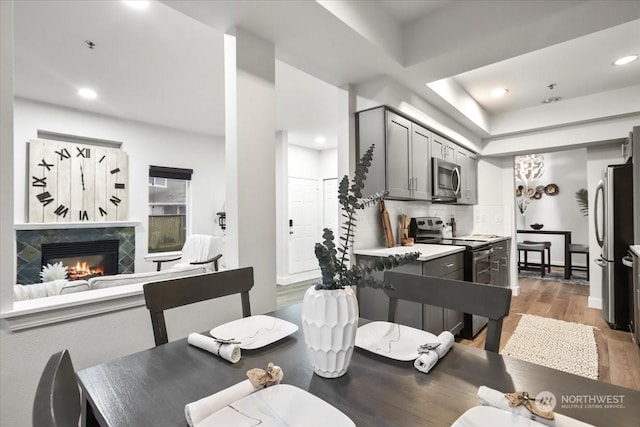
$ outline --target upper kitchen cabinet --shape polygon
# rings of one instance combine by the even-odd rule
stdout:
[[[432,135],[431,153],[431,157],[440,159],[445,160],[452,163],[457,163],[456,157],[458,146],[454,143],[443,137],[434,133]]]
[[[461,147],[457,146],[456,149],[456,154],[457,164],[460,165],[461,171],[461,193],[458,203],[463,204],[478,204],[478,193],[477,189],[478,179],[478,160],[476,154]]]
[[[387,189],[389,198],[408,200],[430,200],[430,175],[429,148],[431,141],[431,132],[394,112],[384,107],[379,107],[357,113],[358,156],[362,155],[371,145],[375,144],[374,152],[371,166],[369,170],[363,195],[367,196]]]

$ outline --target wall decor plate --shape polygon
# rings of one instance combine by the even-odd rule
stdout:
[[[259,424],[263,426],[296,426],[321,427],[325,426],[344,427],[355,427],[354,422],[338,409],[312,394],[295,386],[284,384],[278,384],[253,393],[219,410],[198,423],[198,427],[229,426],[244,427],[255,426]]]
[[[521,188],[517,188],[515,192],[516,197],[518,197],[522,196],[522,190]]]
[[[437,337],[429,332],[406,326],[388,322],[380,321],[375,321],[359,327],[357,331],[355,343],[356,346],[371,352],[393,359],[403,361],[413,361],[419,356],[418,351],[419,346],[426,343],[437,341]]]
[[[530,197],[534,196],[535,192],[536,192],[534,188],[530,187],[525,190],[525,195],[526,197]]]
[[[535,190],[536,190],[537,193],[541,193],[544,192],[545,188],[546,187],[542,185],[538,185]]]
[[[477,406],[468,410],[453,423],[451,427],[543,427],[546,425],[522,416],[517,415],[507,411],[490,406]]]
[[[212,337],[223,339],[233,339],[240,342],[239,347],[244,350],[256,349],[270,344],[286,337],[292,334],[298,330],[298,326],[288,321],[270,316],[262,315],[255,315],[225,323],[214,328],[209,332]]]
[[[559,187],[555,184],[550,184],[546,186],[544,190],[545,194],[552,196],[557,195],[559,192]]]
[[[536,191],[532,197],[532,198],[537,200],[541,199],[543,193],[541,192]]]

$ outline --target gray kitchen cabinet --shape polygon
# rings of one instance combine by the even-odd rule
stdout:
[[[444,330],[448,330],[455,334],[461,330],[462,326],[463,314],[455,311],[408,301],[399,300],[396,319],[397,323],[428,331],[437,335]],[[460,280],[464,280],[464,256],[461,252],[424,262],[416,262],[397,267],[396,271],[419,275],[426,275]],[[389,300],[383,290],[366,288],[357,288],[360,317],[372,320],[379,320],[386,321],[388,317],[388,306]],[[357,264],[362,265],[370,265],[375,261],[376,257],[357,255]],[[375,272],[372,276],[383,279],[383,272]]]
[[[431,154],[431,158],[438,158],[453,163],[457,163],[456,160],[457,145],[451,141],[437,134],[433,133],[432,135]]]
[[[510,240],[504,240],[502,241],[496,242],[491,245],[492,253],[490,258],[491,266],[491,276],[490,283],[497,286],[504,287],[509,287],[509,254]]]
[[[431,137],[431,132],[402,116],[384,107],[379,107],[357,113],[358,157],[363,154],[371,144],[375,144],[372,163],[368,173],[367,180],[363,195],[367,196],[387,189],[389,198],[405,200],[431,200],[431,189],[429,153]]]
[[[456,154],[457,164],[459,164],[461,168],[461,195],[457,202],[460,204],[478,204],[477,191],[478,163],[477,156],[472,152],[461,147],[457,147]]]

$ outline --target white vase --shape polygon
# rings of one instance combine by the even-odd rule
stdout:
[[[524,230],[526,227],[526,218],[524,213],[518,213],[517,216],[517,229]]]
[[[307,291],[304,296],[302,308],[302,325],[307,352],[314,370],[317,375],[327,378],[335,378],[345,375],[353,353],[359,315],[357,300],[353,291],[350,287],[334,290],[316,290],[313,285]]]

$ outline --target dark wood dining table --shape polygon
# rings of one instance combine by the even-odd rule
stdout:
[[[519,229],[516,230],[517,234],[527,234],[550,235],[560,235],[564,236],[564,279],[571,279],[572,263],[570,249],[572,233],[571,231],[555,230],[547,230]]]
[[[637,426],[640,412],[640,392],[589,379],[456,343],[428,374],[417,371],[411,362],[396,361],[356,348],[347,373],[338,379],[325,379],[314,374],[308,360],[301,327],[296,333],[266,347],[250,351],[243,351],[241,360],[234,365],[188,344],[185,338],[81,370],[77,373],[83,396],[83,425],[142,427],[187,426],[183,409],[186,404],[212,394],[246,379],[246,370],[273,362],[284,370],[284,383],[294,385],[315,395],[342,411],[359,426],[449,426],[467,410],[480,404],[476,395],[479,386],[483,385],[505,392],[522,390],[534,395],[542,391],[553,392],[558,402],[556,412],[599,426]],[[269,314],[300,325],[300,305],[295,305]],[[621,407],[604,407],[592,400],[615,399]]]

